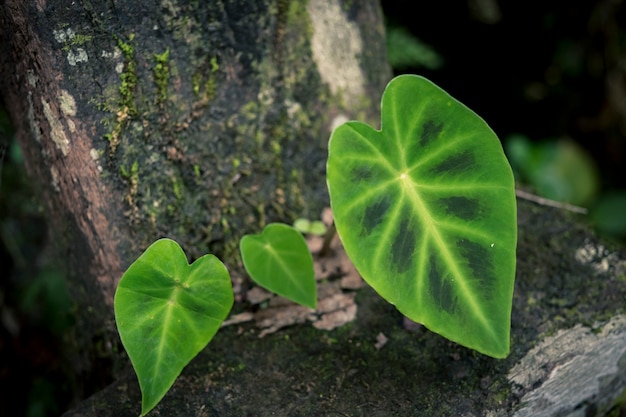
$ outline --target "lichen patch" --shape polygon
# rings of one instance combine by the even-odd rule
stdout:
[[[103,171],[103,167],[102,166],[99,162],[100,155],[97,149],[91,148],[89,153],[91,158],[96,164],[98,172],[102,172]]]
[[[75,116],[77,110],[76,103],[73,97],[69,92],[65,90],[61,90],[61,93],[59,97],[60,108],[64,115],[69,116]]]
[[[84,62],[88,62],[88,56],[86,51],[84,48],[77,46],[83,44],[91,39],[91,36],[79,35],[71,28],[64,28],[66,29],[53,30],[53,36],[58,43],[63,45],[63,50],[67,52],[66,57],[70,65],[75,66],[79,63]]]
[[[29,69],[27,72],[27,76],[28,84],[32,87],[36,87],[38,79],[38,77],[32,69]]]
[[[346,18],[345,13],[337,0],[326,1],[316,0],[311,0],[307,7],[308,12],[313,28],[313,35],[311,40],[313,56],[322,80],[328,84],[333,94],[341,94],[345,100],[348,107],[356,105],[364,93],[364,84],[365,76],[360,66],[358,58],[363,49],[362,39],[357,25]],[[341,67],[341,71],[336,70]]]
[[[51,178],[51,185],[54,191],[58,193],[60,190],[59,173],[55,166],[51,166],[50,170]]]
[[[580,263],[589,265],[594,269],[596,273],[607,273],[612,266],[614,268],[621,267],[620,269],[626,269],[626,265],[621,261],[616,253],[610,251],[601,244],[594,244],[588,241],[584,245],[578,249],[575,254],[575,259]]]
[[[42,139],[41,138],[41,133],[37,123],[35,119],[35,113],[34,106],[32,98],[32,92],[29,92],[27,98],[28,105],[27,116],[32,136],[34,137],[37,143],[41,143]]]
[[[70,143],[65,133],[62,125],[58,119],[52,111],[50,104],[42,98],[41,100],[44,114],[50,126],[50,135],[57,148],[62,152],[63,156],[67,156],[69,152],[70,147]]]
[[[68,58],[68,63],[73,66],[77,65],[78,63],[87,62],[88,62],[88,56],[86,52],[83,48],[78,48],[74,51],[72,50],[68,51],[67,60]]]
[[[66,28],[68,29],[53,30],[53,35],[55,39],[58,43],[64,43],[72,39],[75,35],[75,33],[72,28]]]

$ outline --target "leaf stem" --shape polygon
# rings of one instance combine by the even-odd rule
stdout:
[[[336,234],[336,229],[334,221],[333,221],[326,231],[323,242],[322,247],[319,253],[319,257],[325,257],[331,254],[331,250],[330,246],[333,239]]]

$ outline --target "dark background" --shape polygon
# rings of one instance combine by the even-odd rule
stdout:
[[[572,2],[562,1],[536,1],[512,2],[485,0],[418,2],[406,0],[385,0],[381,3],[386,17],[389,35],[400,28],[427,46],[439,58],[433,61],[426,53],[413,55],[413,63],[400,62],[399,55],[391,59],[395,74],[412,73],[426,76],[484,118],[500,138],[521,184],[536,186],[536,191],[550,198],[560,199],[589,208],[589,219],[606,234],[623,239],[626,235],[626,95],[626,8],[621,0]],[[519,160],[510,152],[510,138],[522,135],[533,151],[532,160]],[[395,46],[389,36],[388,49],[408,51],[407,45]],[[585,181],[593,183],[593,190],[583,196],[578,195],[586,186]],[[594,178],[582,178],[567,171],[589,172]],[[565,190],[560,193],[542,185],[550,182]],[[608,211],[615,218],[607,219],[608,200],[614,201]]]
[[[541,191],[541,180],[550,179],[566,189],[582,189],[585,178],[562,174],[571,171],[597,174],[591,194],[577,203],[589,208],[588,221],[598,226],[600,232],[623,242],[626,232],[620,220],[626,218],[626,174],[626,7],[618,0],[576,2],[471,0],[467,1],[423,1],[395,0],[381,2],[388,26],[390,59],[395,74],[408,73],[420,74],[430,79],[484,118],[500,138],[507,150],[513,136],[522,137],[532,153],[532,158],[518,161],[514,168],[520,184]],[[67,409],[72,399],[101,388],[107,381],[96,372],[78,381],[64,372],[70,359],[61,344],[71,329],[72,317],[71,302],[61,276],[43,249],[53,239],[45,234],[45,214],[28,183],[20,153],[14,142],[12,129],[0,101],[0,150],[3,154],[0,187],[0,264],[3,270],[0,285],[0,415],[38,417],[59,415]],[[559,146],[564,140],[577,146],[574,158]]]

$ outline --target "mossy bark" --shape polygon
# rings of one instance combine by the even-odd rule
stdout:
[[[94,353],[91,347],[97,339],[101,355],[114,355],[118,343],[113,321],[112,302],[116,283],[127,266],[155,239],[166,236],[178,241],[192,259],[209,252],[219,255],[234,272],[240,267],[236,249],[240,236],[273,221],[291,221],[297,216],[316,218],[327,203],[325,176],[326,144],[334,123],[352,118],[378,124],[378,99],[391,74],[386,62],[381,11],[376,1],[267,0],[211,1],[184,0],[118,1],[83,0],[74,2],[5,0],[1,5],[0,91],[15,126],[31,177],[37,183],[51,226],[51,238],[65,266],[77,308],[76,350]]]
[[[542,207],[520,200],[518,207],[519,230],[518,263],[512,315],[512,351],[506,359],[496,360],[455,344],[419,326],[407,326],[399,312],[368,287],[359,290],[356,300],[358,312],[354,322],[329,332],[302,324],[261,338],[253,324],[223,328],[204,351],[190,363],[153,413],[171,416],[248,416],[252,415],[299,416],[517,416],[619,416],[625,412],[626,370],[626,250],[596,237],[584,224],[582,219],[553,208]],[[66,413],[65,417],[137,416],[140,410],[141,398],[136,378],[130,369],[128,373],[114,384]],[[381,333],[387,338],[384,345],[377,344]]]

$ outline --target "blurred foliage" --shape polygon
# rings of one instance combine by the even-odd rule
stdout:
[[[512,135],[505,139],[505,151],[518,181],[532,186],[539,195],[550,199],[567,202],[576,205],[588,207],[594,200],[598,193],[600,181],[596,164],[586,151],[576,143],[569,139],[547,140],[540,142],[532,142],[526,137],[522,135]]]
[[[43,417],[57,415],[64,410],[60,409],[60,405],[57,398],[57,389],[55,386],[57,382],[40,376],[33,378],[32,387],[29,392],[24,417]]]
[[[603,193],[591,208],[590,216],[593,223],[600,232],[626,241],[626,191],[622,190]]]
[[[0,355],[2,359],[0,366],[0,389],[4,398],[11,401],[0,401],[0,415],[20,415],[28,417],[42,417],[59,415],[71,398],[67,358],[63,352],[63,339],[72,323],[72,307],[71,298],[63,276],[45,250],[47,243],[45,213],[36,198],[27,177],[22,154],[14,136],[14,130],[4,110],[0,105],[0,263],[3,269],[0,290]]]
[[[35,277],[26,285],[21,286],[18,299],[20,309],[28,314],[31,319],[39,323],[52,331],[55,335],[62,335],[69,327],[73,323],[71,312],[72,300],[63,276],[57,268],[47,266],[40,269]]]
[[[327,227],[322,221],[318,220],[311,220],[303,218],[299,218],[294,221],[293,226],[295,229],[304,234],[310,234],[314,235],[321,236],[325,235],[327,231]]]
[[[386,38],[387,54],[390,65],[397,70],[406,68],[417,67],[423,67],[431,70],[435,70],[441,68],[443,64],[443,58],[429,45],[421,41],[413,35],[404,27],[392,25],[387,25]]]

